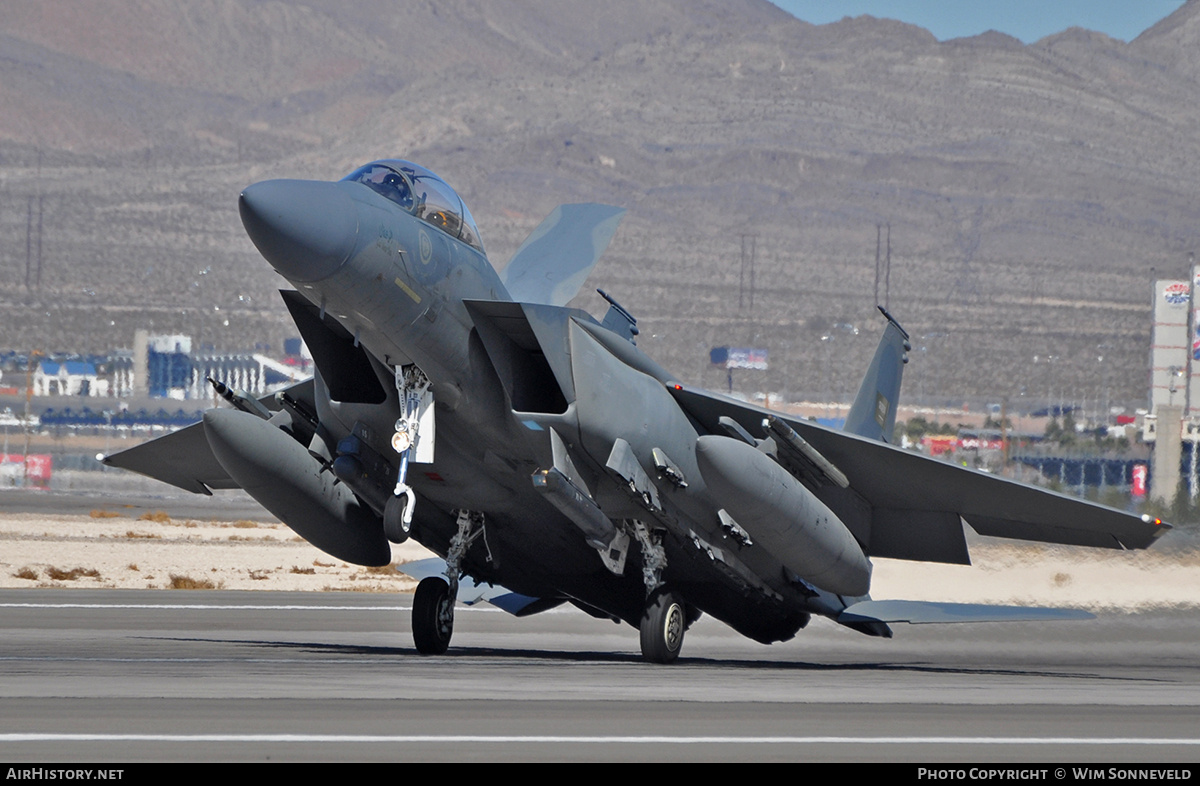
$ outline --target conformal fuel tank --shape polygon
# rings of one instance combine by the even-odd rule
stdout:
[[[203,415],[204,430],[213,454],[232,479],[256,500],[314,546],[340,559],[356,564],[373,566],[386,565],[390,560],[390,549],[379,519],[360,505],[352,492],[331,473],[322,472],[321,464],[301,445],[278,428],[254,415],[230,409],[211,409]]]
[[[729,515],[750,534],[754,541],[780,559],[783,565],[818,588],[846,596],[863,596],[870,590],[871,563],[841,520],[796,479],[768,456],[744,442],[723,436],[702,436],[697,440],[696,451],[698,464],[708,490]]]

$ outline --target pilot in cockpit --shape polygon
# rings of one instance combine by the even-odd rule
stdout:
[[[411,192],[404,179],[394,172],[389,171],[383,179],[382,185],[385,190],[392,192],[383,194],[401,206],[406,209],[411,209],[413,201]]]
[[[382,160],[363,166],[346,176],[343,181],[361,183],[397,205],[415,217],[464,242],[483,253],[483,247],[475,224],[462,200],[448,185],[433,173],[410,162],[399,160]]]

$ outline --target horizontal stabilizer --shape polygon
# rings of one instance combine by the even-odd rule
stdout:
[[[861,601],[848,607],[838,616],[838,621],[844,623],[873,622],[923,624],[966,623],[1014,621],[1052,621],[1092,619],[1095,615],[1079,609],[1068,609],[931,602],[900,600]]]
[[[560,205],[530,234],[500,274],[504,286],[514,301],[560,306],[564,306],[577,294],[612,238],[625,212],[623,208],[593,203]]]
[[[515,593],[501,586],[482,583],[465,574],[460,577],[457,600],[467,605],[473,605],[481,601],[485,601],[515,616],[527,616],[560,604],[561,600],[547,604],[544,600]],[[419,581],[429,577],[446,577],[447,565],[443,559],[435,557],[398,565],[396,570]]]

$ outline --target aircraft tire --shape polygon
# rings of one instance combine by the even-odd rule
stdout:
[[[679,655],[687,623],[686,613],[682,599],[673,592],[658,590],[649,599],[640,624],[640,640],[643,657],[647,662],[665,664],[673,663]]]
[[[414,642],[418,652],[423,655],[440,655],[447,651],[453,631],[453,600],[450,596],[448,583],[439,577],[427,577],[419,583],[414,596],[411,623]]]
[[[390,542],[397,544],[404,543],[409,538],[410,527],[405,525],[403,518],[407,502],[406,498],[402,496],[390,496],[385,505],[383,519],[385,535]]]

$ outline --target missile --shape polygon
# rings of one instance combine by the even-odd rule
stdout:
[[[336,558],[359,565],[380,566],[390,563],[390,548],[383,532],[381,520],[358,502],[352,491],[329,473],[323,472],[321,463],[289,435],[255,415],[236,410],[212,409],[203,414],[204,433],[215,457],[231,478],[257,501],[311,544]]]
[[[696,443],[697,463],[709,492],[718,503],[751,537],[753,541],[780,559],[784,566],[816,587],[844,596],[862,596],[868,594],[871,575],[871,563],[842,521],[822,502],[790,474],[764,453],[741,441],[723,436],[701,436]]]
[[[243,392],[231,388],[210,376],[204,377],[219,395],[237,409],[257,416],[265,420],[270,418],[274,414],[260,402]]]

